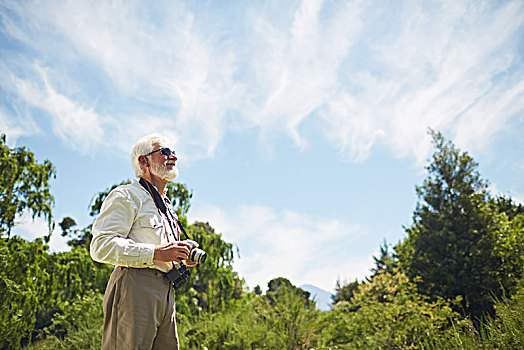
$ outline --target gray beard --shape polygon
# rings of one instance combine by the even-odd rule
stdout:
[[[178,169],[175,165],[171,170],[168,170],[166,165],[165,163],[163,164],[154,164],[151,168],[151,173],[156,176],[166,181],[170,181],[178,177]]]

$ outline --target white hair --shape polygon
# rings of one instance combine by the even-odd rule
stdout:
[[[140,166],[138,159],[140,155],[145,155],[153,151],[154,145],[157,144],[167,146],[171,144],[169,139],[167,137],[157,134],[150,134],[139,139],[135,144],[132,149],[131,154],[131,161],[136,177],[141,177],[144,173]]]

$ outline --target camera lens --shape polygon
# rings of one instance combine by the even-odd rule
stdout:
[[[205,262],[207,255],[204,251],[198,248],[193,248],[190,252],[189,257],[188,255],[188,260],[199,264]]]
[[[188,257],[188,261],[193,262],[199,264],[205,262],[207,256],[206,252],[196,247],[199,245],[194,241],[190,240],[186,240],[184,241],[190,244],[192,248],[190,252]]]

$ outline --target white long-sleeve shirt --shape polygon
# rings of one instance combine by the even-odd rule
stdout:
[[[172,268],[172,263],[153,260],[155,246],[173,241],[178,237],[178,233],[173,231],[165,216],[158,210],[149,192],[134,179],[130,184],[120,186],[111,191],[103,203],[99,214],[92,227],[93,236],[90,247],[90,254],[95,261],[120,266],[143,268],[155,268],[165,272]]]

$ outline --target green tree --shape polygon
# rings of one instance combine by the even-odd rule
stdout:
[[[92,237],[91,228],[92,230],[92,223],[86,227],[77,227],[74,219],[70,217],[64,217],[59,224],[62,231],[61,236],[70,238],[67,243],[71,247],[86,247],[88,250]]]
[[[478,165],[468,154],[457,149],[438,132],[430,131],[436,149],[427,168],[428,175],[422,186],[416,186],[416,192],[419,200],[413,216],[413,224],[406,229],[408,235],[407,239],[396,247],[400,264],[413,281],[420,275],[419,289],[423,294],[453,299],[458,296],[463,296],[462,306],[466,313],[479,317],[487,312],[492,312],[493,296],[499,297],[505,292],[511,292],[522,272],[522,226],[517,216],[510,221],[507,215],[492,205],[487,190],[487,182],[482,179],[477,169]]]
[[[235,299],[230,301],[227,308],[222,308],[214,313],[201,313],[189,321],[186,314],[177,315],[179,322],[179,332],[182,346],[194,349],[205,347],[212,349],[307,349],[318,346],[314,341],[314,337],[320,332],[320,328],[316,321],[320,312],[314,309],[314,305],[309,299],[309,293],[291,284],[287,279],[280,277],[269,281],[267,295],[258,295],[254,293],[244,293],[240,299]],[[179,304],[177,300],[177,310],[179,310]]]
[[[383,243],[380,247],[380,256],[378,257],[373,256],[375,266],[371,269],[371,273],[370,277],[365,279],[369,282],[373,279],[372,278],[386,272],[392,273],[396,267],[397,263],[386,240],[384,239]],[[335,289],[335,294],[332,296],[333,304],[343,301],[350,302],[361,284],[356,279],[355,281],[343,284],[339,281],[337,281]]]
[[[515,203],[512,198],[503,196],[498,196],[491,199],[491,204],[496,207],[498,212],[506,214],[509,220],[513,220],[518,215],[524,214],[524,205],[519,203]]]
[[[195,267],[189,268],[192,272],[189,282],[176,293],[177,301],[177,312],[183,313],[189,315],[201,312],[208,312],[213,313],[222,310],[227,307],[232,300],[240,298],[242,295],[243,280],[238,277],[237,273],[233,271],[232,263],[233,263],[235,250],[233,244],[224,241],[221,234],[217,233],[208,223],[196,222],[188,227],[187,231],[190,238],[199,243],[200,248],[206,251],[207,257],[206,261],[200,264]]]
[[[306,308],[315,308],[315,303],[310,300],[310,293],[300,288],[295,286],[287,279],[282,277],[277,277],[268,282],[268,289],[266,293],[267,298],[272,305],[276,304],[281,297],[290,293],[294,294],[300,297],[303,301]]]
[[[344,301],[350,302],[353,297],[355,292],[358,290],[360,284],[357,279],[353,282],[351,282],[344,284],[343,284],[339,281],[337,281],[335,289],[335,294],[332,296],[333,304],[335,304],[339,302]]]
[[[371,274],[370,279],[382,273],[387,272],[392,272],[396,266],[396,261],[392,253],[389,249],[389,245],[387,243],[385,239],[384,239],[383,243],[380,247],[380,255],[378,258],[374,256],[373,257],[375,265],[371,270]]]
[[[309,349],[314,347],[314,338],[321,328],[317,321],[320,311],[316,310],[314,301],[309,300],[310,293],[299,288],[291,284],[287,279],[281,277],[271,280],[268,284],[268,290],[266,294],[270,306],[269,310],[272,316],[269,320],[268,325],[278,339],[277,348],[283,348],[291,350],[298,349]]]
[[[416,287],[403,272],[396,269],[393,273],[385,272],[360,285],[350,302],[344,301],[335,304],[331,312],[325,314],[322,321],[326,325],[322,329],[322,337],[328,348],[369,349],[423,349],[422,341],[430,336],[449,339],[450,334],[447,328],[451,321],[458,316],[449,306],[447,302],[441,298],[432,301],[426,296],[417,293]]]
[[[0,269],[0,295],[2,302],[0,306],[0,343],[5,348],[19,348],[21,344],[25,344],[31,341],[34,336],[42,333],[43,329],[50,325],[53,317],[56,313],[61,314],[67,311],[67,302],[83,295],[90,291],[96,291],[100,292],[104,290],[111,271],[111,267],[95,263],[91,260],[86,247],[77,247],[68,252],[51,254],[47,251],[48,247],[38,238],[34,243],[15,236],[10,238],[0,238],[0,263],[7,268]]]
[[[47,337],[41,341],[36,342],[26,350],[33,349],[69,349],[98,350],[102,341],[103,319],[103,294],[95,291],[88,291],[84,296],[73,298],[66,303],[66,312],[56,314],[53,318],[50,326],[46,328]]]
[[[0,138],[0,237],[6,233],[9,238],[12,226],[15,225],[15,217],[28,209],[32,213],[33,218],[43,216],[47,219],[51,233],[52,219],[51,209],[54,203],[54,199],[49,190],[49,179],[56,177],[56,172],[51,162],[47,160],[40,164],[35,159],[34,154],[24,147],[12,148],[8,147],[6,143],[6,135],[1,133]],[[48,241],[49,236],[45,237]]]

